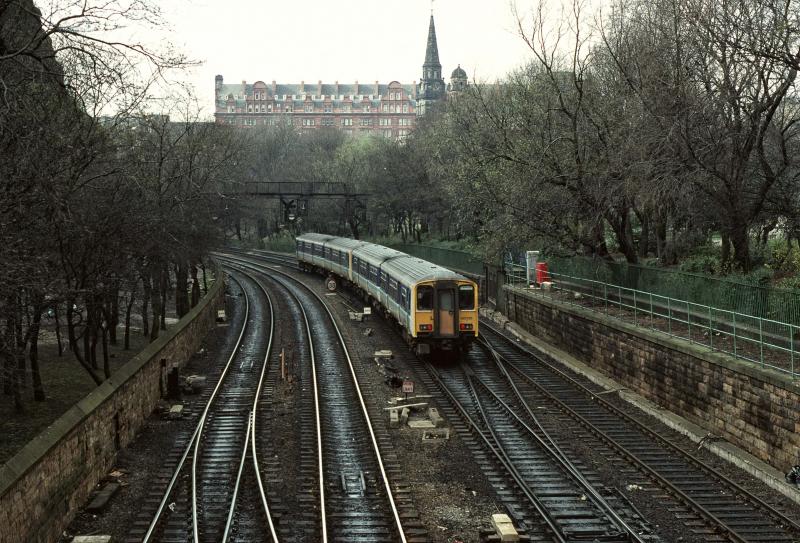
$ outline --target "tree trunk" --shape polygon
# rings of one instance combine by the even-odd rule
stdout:
[[[650,238],[650,220],[646,213],[637,214],[641,225],[641,232],[638,249],[638,256],[641,258],[646,258],[649,252]]]
[[[108,310],[108,337],[110,345],[117,345],[117,327],[119,323],[119,294],[120,296],[119,282],[115,282],[115,287],[112,291],[112,296],[110,302],[110,307]]]
[[[727,233],[723,231],[721,234],[721,267],[723,272],[726,273],[730,270],[731,253],[731,245],[730,238]]]
[[[59,305],[56,301],[53,306],[54,317],[55,325],[55,330],[57,341],[58,355],[60,358],[63,354],[62,337],[60,325],[59,309]]]
[[[160,326],[161,330],[166,330],[166,308],[168,299],[169,281],[169,268],[165,264],[161,270],[160,281],[161,304],[160,311]]]
[[[73,318],[74,310],[73,311],[74,299],[67,299],[67,313],[66,311],[68,337],[69,345],[76,359],[79,363],[89,374],[98,386],[102,382],[102,379],[98,376],[87,362],[81,353],[75,328],[75,323]],[[86,336],[86,332],[84,332],[84,336]]]
[[[752,263],[750,252],[748,230],[746,225],[736,225],[731,233],[731,241],[734,251],[734,259],[737,266],[742,272],[747,273],[751,271]]]
[[[152,295],[152,289],[150,281],[150,277],[142,276],[143,292],[143,297],[141,310],[142,324],[142,334],[147,338],[150,334],[149,319],[148,315],[149,305]]]
[[[191,270],[192,285],[191,294],[191,307],[193,308],[199,303],[201,295],[199,283],[198,278],[198,272],[196,264],[192,264],[190,268]]]
[[[153,323],[152,324],[149,337],[151,342],[156,340],[159,335],[159,321],[161,313],[161,305],[162,297],[159,291],[160,279],[160,275],[159,268],[153,267],[151,271],[151,277],[153,286],[150,290],[150,304],[152,308]]]
[[[130,350],[130,335],[131,317],[133,305],[134,305],[136,292],[138,281],[135,281],[131,288],[126,306],[125,317],[124,346],[124,350]]]
[[[103,366],[104,374],[107,379],[111,377],[110,363],[108,349],[109,331],[108,320],[106,320],[106,325],[100,327],[101,331],[102,340],[101,344],[102,348],[103,362]],[[108,314],[106,317],[110,317]]]
[[[203,280],[203,291],[204,295],[208,293],[208,288],[207,277],[206,268],[204,263],[201,263],[202,276]]]
[[[190,303],[188,297],[188,269],[186,261],[180,258],[175,267],[175,276],[176,280],[175,285],[175,299],[176,313],[178,318],[182,318],[189,311]]]
[[[44,402],[46,398],[41,377],[38,356],[38,342],[41,325],[41,316],[43,309],[43,304],[39,296],[34,306],[34,311],[30,334],[29,358],[31,366],[34,401]]]

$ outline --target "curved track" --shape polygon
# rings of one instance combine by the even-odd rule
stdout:
[[[200,416],[197,424],[166,488],[142,541],[146,543],[150,541],[227,541],[234,530],[247,523],[265,524],[264,531],[271,535],[270,541],[277,542],[269,506],[265,498],[261,503],[257,515],[242,515],[237,503],[243,472],[247,466],[248,445],[255,440],[257,429],[253,417],[262,389],[264,374],[271,347],[274,318],[270,296],[256,282],[242,274],[234,279],[245,296],[245,313],[239,335]],[[256,469],[253,478],[263,488],[260,471]],[[253,466],[257,467],[257,456],[252,456]],[[264,329],[269,329],[268,336],[263,333]]]
[[[393,494],[392,488],[353,364],[339,328],[323,300],[314,292],[296,279],[273,268],[264,269],[244,260],[231,257],[222,257],[227,263],[265,273],[291,293],[302,313],[310,354],[316,411],[318,472],[319,476],[319,513],[321,520],[320,541],[374,542],[397,541],[406,542],[407,538]]]
[[[552,364],[530,351],[523,348],[483,322],[484,338],[499,361],[513,377],[523,397],[529,400],[546,400],[568,415],[586,431],[587,437],[597,440],[591,447],[605,447],[615,455],[623,457],[685,508],[684,519],[694,532],[702,536],[737,542],[787,542],[800,540],[800,525],[714,469],[657,434],[644,424],[608,402]]]

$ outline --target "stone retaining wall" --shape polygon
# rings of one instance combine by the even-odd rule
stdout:
[[[506,286],[506,316],[529,332],[580,360],[648,399],[726,439],[783,472],[800,462],[800,384],[779,372],[759,368],[731,357],[665,334],[637,327],[610,317],[531,294],[520,289]]]
[[[0,468],[0,543],[33,542],[51,543],[56,541],[97,484],[114,464],[117,451],[130,443],[161,398],[161,360],[166,359],[167,369],[185,364],[199,348],[203,339],[215,325],[216,311],[224,306],[224,284],[220,275],[209,292],[187,315],[80,401]]]

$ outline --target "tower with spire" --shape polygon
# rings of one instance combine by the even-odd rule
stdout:
[[[425,57],[422,76],[419,84],[417,98],[418,98],[417,109],[418,115],[422,115],[431,105],[444,99],[446,90],[444,79],[442,77],[442,68],[439,58],[433,13],[431,12]]]

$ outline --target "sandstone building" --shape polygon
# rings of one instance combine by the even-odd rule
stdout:
[[[226,123],[244,127],[285,123],[306,131],[334,126],[349,134],[375,134],[390,138],[403,139],[415,125],[416,117],[445,99],[448,91],[463,89],[466,84],[466,74],[460,67],[454,70],[450,87],[445,86],[439,60],[433,15],[431,15],[422,78],[419,83],[403,84],[397,81],[386,83],[341,83],[305,82],[286,84],[260,81],[250,84],[245,81],[233,84],[225,83],[221,74],[215,77],[215,121],[220,124]]]

